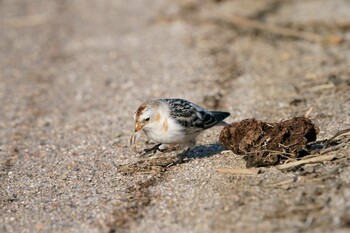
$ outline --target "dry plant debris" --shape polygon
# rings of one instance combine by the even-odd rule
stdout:
[[[329,155],[322,155],[310,158],[300,160],[291,162],[289,163],[278,165],[275,167],[280,170],[285,170],[296,167],[297,166],[313,163],[317,163],[327,161],[333,160],[336,156],[335,154],[331,154]]]
[[[242,155],[246,155],[247,167],[255,167],[277,165],[289,159],[295,159],[310,154],[310,152],[307,148],[308,143],[316,141],[317,135],[319,128],[312,123],[310,119],[303,117],[297,117],[277,123],[269,123],[253,119],[246,119],[240,122],[236,122],[224,127],[220,134],[220,142],[226,147],[231,150],[236,154]]]
[[[248,169],[232,168],[217,168],[216,171],[220,173],[230,174],[243,175],[255,175],[259,173],[259,170],[257,169],[252,168]]]
[[[134,151],[134,153],[138,154],[141,152],[137,149],[136,145],[135,140],[136,142],[136,134],[137,133],[133,132],[130,137],[129,144],[130,144],[130,148]]]

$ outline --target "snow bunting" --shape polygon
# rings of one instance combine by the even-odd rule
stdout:
[[[200,106],[186,100],[180,99],[159,99],[155,100],[151,100],[144,103],[139,107],[134,115],[135,125],[135,132],[142,130],[149,138],[156,142],[161,143],[150,149],[154,152],[158,149],[165,149],[167,145],[179,144],[181,149],[193,149],[196,143],[196,138],[202,131],[224,122],[222,121],[231,114],[227,112],[209,111]]]

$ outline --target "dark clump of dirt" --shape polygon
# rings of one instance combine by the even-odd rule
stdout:
[[[319,132],[319,128],[312,123],[310,119],[303,117],[294,117],[294,118],[277,123],[270,123],[264,122],[254,119],[245,119],[240,122],[236,122],[224,127],[220,134],[220,142],[226,147],[234,152],[235,154],[246,155],[247,167],[255,167],[276,165],[290,158],[298,158],[309,154],[309,150],[307,148],[307,144],[310,142],[316,141],[317,133]]]
[[[120,208],[115,209],[112,214],[113,218],[112,221],[108,222],[107,225],[110,228],[108,232],[110,233],[119,232],[126,232],[130,227],[131,222],[136,221],[142,217],[142,209],[146,207],[150,204],[152,198],[148,189],[152,186],[157,182],[157,176],[152,176],[152,177],[143,182],[139,182],[134,186],[132,186],[126,189],[127,194],[130,194],[129,198],[124,198],[123,202],[120,203]]]

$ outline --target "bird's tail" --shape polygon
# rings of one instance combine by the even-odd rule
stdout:
[[[215,126],[226,126],[230,124],[224,121],[222,121]]]

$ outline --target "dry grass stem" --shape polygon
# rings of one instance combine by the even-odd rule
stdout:
[[[313,110],[313,107],[310,107],[306,112],[304,116],[304,117],[309,118]]]
[[[259,170],[257,169],[244,169],[228,168],[216,168],[215,170],[220,173],[230,174],[245,175],[254,175],[259,173]]]
[[[324,144],[324,148],[326,148],[333,140],[342,135],[345,135],[350,133],[350,128],[346,129],[345,129],[337,132],[335,135],[328,139],[326,141]],[[324,152],[327,150],[325,150],[320,153],[322,154],[326,153],[328,152]],[[331,149],[330,147],[329,149]]]
[[[229,23],[237,26],[256,29],[272,33],[279,35],[288,37],[304,39],[310,41],[319,43],[323,41],[323,37],[314,33],[304,32],[292,29],[264,23],[254,20],[243,17],[237,16],[236,16],[226,20],[228,24]]]
[[[289,179],[281,181],[281,182],[274,183],[267,186],[268,187],[274,187],[281,186],[293,183],[301,179],[301,177],[296,177]]]
[[[25,27],[34,26],[46,23],[47,22],[49,17],[45,14],[37,14],[35,15],[30,15],[22,17],[12,18],[5,21],[5,24],[15,28]]]
[[[131,135],[129,143],[130,144],[130,148],[136,153],[138,154],[142,152],[140,151],[138,151],[136,145],[135,140],[136,142],[136,134],[134,131]]]
[[[280,165],[277,165],[276,168],[280,170],[285,170],[296,167],[301,165],[313,163],[318,163],[332,160],[337,156],[333,154],[331,155],[323,155],[307,159],[303,159],[298,161],[288,163]]]

